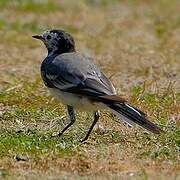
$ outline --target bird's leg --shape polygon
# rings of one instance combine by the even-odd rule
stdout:
[[[60,132],[59,133],[57,136],[61,136],[71,125],[73,125],[76,119],[75,114],[74,108],[71,106],[67,106],[68,113],[70,118],[70,123],[67,125],[66,125],[64,129]]]
[[[100,116],[100,111],[98,110],[99,111],[95,111],[94,114],[94,120],[87,134],[84,139],[81,140],[81,142],[83,142],[87,140],[89,136],[93,129],[93,128],[97,122]]]

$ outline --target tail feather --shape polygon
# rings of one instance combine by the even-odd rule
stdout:
[[[153,123],[146,118],[146,114],[141,111],[138,109],[129,105],[125,99],[116,95],[103,95],[105,96],[100,96],[98,97],[100,101],[107,105],[112,111],[115,114],[119,117],[130,126],[136,126],[136,124],[156,134],[159,134],[164,131],[162,130]]]
[[[133,107],[128,104],[124,103],[107,103],[106,105],[111,109],[113,113],[117,115],[118,117],[123,118],[125,122],[131,126],[135,126],[136,124],[156,134],[159,134],[163,132],[163,130],[162,130],[153,123],[146,118],[144,113],[136,108]]]
[[[124,116],[116,111],[112,109],[110,109],[113,113],[114,114],[118,117],[119,121],[120,120],[126,125],[130,128],[138,127],[137,126],[137,124],[135,123],[125,116]]]

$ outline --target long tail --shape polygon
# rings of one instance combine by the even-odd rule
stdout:
[[[141,111],[138,109],[133,107],[127,103],[126,102],[125,100],[117,96],[113,96],[115,95],[111,96],[105,96],[101,99],[112,111],[115,114],[125,122],[131,126],[135,126],[136,124],[156,134],[159,134],[163,132],[163,130],[162,130],[153,123],[147,119],[145,114]]]

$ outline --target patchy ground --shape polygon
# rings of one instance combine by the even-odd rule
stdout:
[[[28,1],[14,0],[0,0],[0,35],[1,39],[0,48],[0,167],[0,179],[105,179],[180,179],[179,153],[180,141],[178,102],[179,104],[180,73],[180,13],[180,0],[161,0],[157,1],[151,0],[146,1],[140,0],[85,0],[74,1],[58,0],[45,1],[32,0]],[[32,35],[53,27],[66,29],[75,37],[77,50],[89,56],[94,57],[94,61],[111,79],[120,94],[124,96],[134,105],[140,108],[147,113],[150,119],[164,129],[166,133],[160,136],[150,134],[141,129],[129,129],[117,122],[117,120],[110,112],[104,111],[87,144],[80,144],[79,140],[84,137],[92,121],[92,114],[78,113],[77,122],[71,129],[60,138],[51,138],[51,134],[61,129],[68,122],[65,118],[65,108],[50,97],[40,78],[39,66],[42,60],[46,55],[46,50],[43,45],[31,38]]]

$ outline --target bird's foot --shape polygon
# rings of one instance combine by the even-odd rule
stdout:
[[[55,132],[50,136],[54,138],[59,137],[64,133],[61,132]]]
[[[87,144],[87,138],[83,138],[83,139],[79,141],[83,144]]]

